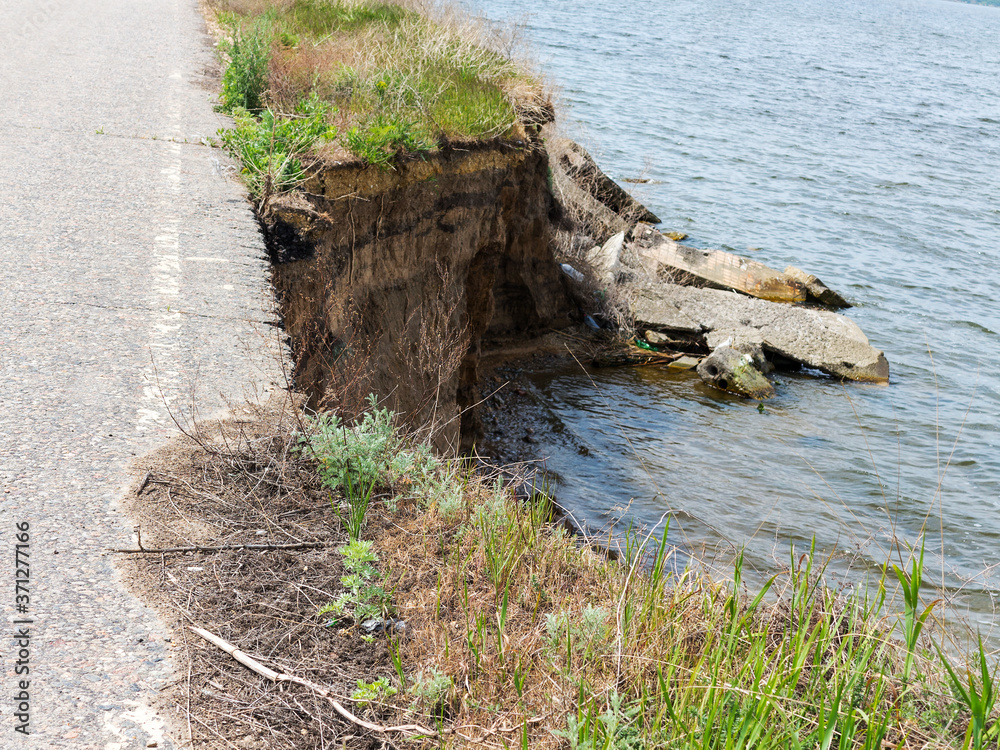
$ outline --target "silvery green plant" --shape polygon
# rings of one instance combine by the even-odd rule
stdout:
[[[373,564],[378,561],[378,556],[372,549],[373,541],[353,540],[337,550],[343,557],[343,563],[347,573],[341,577],[341,583],[345,589],[338,597],[318,610],[317,616],[332,616],[335,621],[347,617],[359,622],[375,617],[380,617],[390,613],[392,609],[391,598]]]

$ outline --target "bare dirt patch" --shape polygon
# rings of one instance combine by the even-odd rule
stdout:
[[[238,549],[158,554],[118,554],[120,567],[135,593],[156,608],[172,631],[180,673],[176,684],[162,694],[162,714],[172,717],[176,736],[199,748],[369,748],[390,746],[385,739],[338,716],[330,704],[303,687],[270,683],[187,630],[193,624],[215,633],[271,668],[303,677],[331,689],[341,700],[350,696],[359,678],[369,682],[393,674],[385,639],[365,642],[357,628],[327,627],[316,611],[342,591],[343,559],[336,549],[347,541],[314,470],[294,450],[298,408],[289,402],[247,409],[224,420],[200,425],[192,436],[182,436],[137,462],[139,489],[122,503],[139,528],[144,549],[196,546],[322,544],[314,549]],[[378,711],[369,707],[366,719],[379,721]]]

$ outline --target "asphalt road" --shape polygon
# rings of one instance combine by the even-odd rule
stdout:
[[[177,432],[168,410],[182,420],[215,412],[232,400],[259,398],[282,383],[279,340],[262,241],[242,190],[222,152],[202,144],[225,122],[212,110],[214,53],[194,0],[0,0],[0,555],[0,610],[4,632],[28,628],[28,675],[15,675],[24,647],[5,632],[0,639],[0,749],[180,747],[183,739],[166,736],[161,719],[148,710],[156,691],[174,678],[169,646],[154,614],[124,590],[106,548],[133,542],[131,524],[116,510],[116,501],[130,487],[129,462]],[[29,524],[30,577],[16,600],[15,524]],[[19,681],[28,678],[29,736],[16,732]]]

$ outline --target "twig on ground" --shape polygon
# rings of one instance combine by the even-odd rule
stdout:
[[[235,550],[249,550],[264,551],[321,548],[327,546],[327,542],[301,542],[297,543],[276,544],[256,543],[237,544],[213,546],[193,546],[162,548],[140,548],[136,549],[108,548],[108,552],[128,554],[158,554],[196,552],[217,552]]]
[[[287,682],[300,685],[312,690],[329,701],[336,712],[352,723],[375,732],[382,733],[398,732],[409,735],[421,735],[431,738],[439,737],[436,731],[414,724],[401,725],[388,727],[371,723],[357,717],[331,696],[331,691],[306,679],[272,670],[254,659],[223,639],[201,628],[191,626],[191,630],[203,638],[227,653],[237,661],[258,674],[273,682]]]

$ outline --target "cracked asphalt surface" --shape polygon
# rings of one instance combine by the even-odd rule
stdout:
[[[176,678],[170,645],[154,614],[124,589],[107,548],[134,544],[132,526],[115,505],[134,484],[129,462],[178,432],[172,421],[204,417],[246,398],[260,399],[283,384],[280,341],[263,242],[226,156],[203,143],[226,122],[212,110],[214,54],[195,0],[0,0],[0,262],[0,553],[6,582],[0,582],[0,749],[181,747],[150,708],[157,690]],[[16,650],[12,645],[13,619],[31,618],[29,736],[15,732]],[[30,603],[27,614],[15,614],[14,567],[15,523],[30,523]]]

